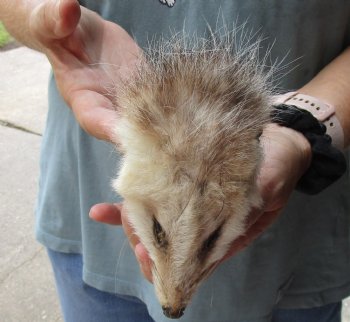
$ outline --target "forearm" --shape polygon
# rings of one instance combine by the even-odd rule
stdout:
[[[27,46],[37,50],[42,49],[38,41],[32,35],[30,27],[30,20],[32,12],[44,1],[40,0],[0,0],[0,19],[4,24],[9,33],[20,42]]]
[[[336,115],[339,120],[344,132],[344,146],[347,147],[350,143],[350,46],[344,52],[328,65],[313,79],[299,90],[300,93],[310,95],[333,105],[336,110]]]

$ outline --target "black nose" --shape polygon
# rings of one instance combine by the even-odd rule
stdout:
[[[164,306],[162,307],[164,315],[169,318],[173,319],[177,319],[181,317],[184,313],[185,307],[182,307],[178,309],[174,309],[170,307]]]

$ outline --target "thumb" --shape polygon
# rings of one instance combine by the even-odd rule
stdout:
[[[121,210],[122,206],[121,204],[101,203],[102,204],[97,204],[92,207],[89,214],[90,218],[96,221],[103,223],[114,225],[120,225],[122,224],[121,215]]]
[[[80,19],[81,13],[79,2],[75,0],[48,0],[37,6],[33,11],[30,17],[30,27],[33,33],[35,34],[43,41],[55,40],[65,38],[74,32]]]

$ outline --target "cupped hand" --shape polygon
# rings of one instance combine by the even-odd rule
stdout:
[[[105,20],[92,11],[80,6],[77,0],[46,0],[41,3],[32,11],[29,22],[31,35],[37,41],[37,46],[48,58],[52,66],[58,88],[63,97],[72,110],[81,127],[90,134],[100,139],[111,141],[113,137],[112,130],[112,124],[116,119],[116,109],[109,88],[115,86],[121,78],[128,75],[138,59],[140,53],[140,49],[124,29],[113,23]]]
[[[244,235],[243,235],[233,242],[232,247],[223,259],[224,261],[246,247],[251,243],[265,230],[274,222],[286,205],[291,194],[294,189],[296,184],[309,165],[311,160],[311,149],[307,140],[299,133],[293,130],[279,126],[275,124],[269,124],[265,129],[260,139],[264,155],[264,160],[258,178],[258,188],[263,200],[263,205],[261,209],[254,209],[247,218],[247,229]],[[100,204],[94,206],[91,210],[90,215],[92,219],[109,224],[122,224],[138,260],[143,273],[148,280],[152,282],[151,261],[144,246],[140,242],[128,223],[127,216],[121,205],[105,204]]]

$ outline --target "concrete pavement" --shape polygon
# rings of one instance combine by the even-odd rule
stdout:
[[[34,240],[34,207],[38,181],[39,148],[46,115],[47,101],[47,80],[49,72],[49,65],[44,56],[24,47],[21,47],[0,53],[0,214],[1,218],[0,233],[0,322],[32,322],[45,321],[54,322],[63,321],[61,317],[50,266],[43,247]],[[343,322],[350,322],[350,298],[344,302],[343,317]]]
[[[46,116],[47,81],[49,72],[49,65],[44,56],[26,48],[23,47],[0,53],[0,214],[1,218],[0,233],[0,322],[33,322],[44,321],[55,322],[62,321],[54,286],[52,272],[44,248],[34,240],[34,208],[38,182],[39,149]]]

